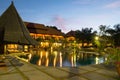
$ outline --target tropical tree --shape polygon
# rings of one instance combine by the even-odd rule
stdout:
[[[106,35],[106,30],[110,27],[105,25],[100,25],[99,27],[100,33],[99,31],[99,36],[103,36]]]
[[[77,40],[81,41],[82,45],[82,47],[84,47],[83,44],[86,43],[88,44],[92,42],[93,38],[93,36],[98,32],[94,31],[92,33],[92,28],[82,28],[82,30],[81,31],[77,30],[76,31],[76,35],[75,36]]]
[[[97,47],[99,53],[103,52],[106,46],[107,47],[108,46],[110,39],[110,37],[107,33],[108,28],[109,30],[109,26],[104,25],[100,25],[99,27],[99,31],[98,35],[99,39],[95,42],[98,42],[96,43]],[[99,43],[99,44],[98,45],[98,43]]]
[[[112,27],[114,28],[108,28],[106,31],[110,36],[113,41],[115,46],[118,47],[116,46],[120,46],[120,24],[117,24]]]
[[[115,25],[112,27],[114,27],[115,33],[113,35],[114,42],[115,46],[120,46],[120,24]]]

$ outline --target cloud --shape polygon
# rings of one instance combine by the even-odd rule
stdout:
[[[51,23],[57,27],[58,27],[64,31],[66,31],[66,20],[62,17],[58,15],[57,15],[53,17],[51,21]]]
[[[120,1],[116,0],[118,1],[113,2],[109,4],[105,5],[105,8],[119,8],[120,6]]]

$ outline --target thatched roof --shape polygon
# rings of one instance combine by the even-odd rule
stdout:
[[[0,44],[5,43],[3,44],[7,43],[5,44],[12,43],[21,44],[34,45],[38,44],[37,41],[36,41],[30,36],[29,32],[21,18],[18,13],[13,3],[12,1],[12,3],[5,12],[1,15],[0,20]]]
[[[66,37],[75,37],[75,31],[71,31],[73,30],[69,31],[70,32],[66,33]]]
[[[45,25],[36,23],[26,22],[25,23],[25,24],[27,27],[30,33],[43,34],[54,35],[61,36],[65,35],[60,31],[50,27],[46,27]]]

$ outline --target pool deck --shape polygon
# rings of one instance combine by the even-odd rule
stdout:
[[[28,63],[22,60],[20,60],[14,57],[8,56],[4,56],[6,57],[2,60],[0,60],[0,80],[120,80],[120,78],[117,73],[113,67],[107,66],[102,64],[96,65],[83,66],[77,67],[51,67],[39,66]]]

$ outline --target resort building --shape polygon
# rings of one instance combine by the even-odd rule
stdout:
[[[72,31],[69,32],[65,34],[67,35],[64,36],[66,36],[66,40],[69,41],[75,41],[75,31],[70,30]]]
[[[51,42],[52,42],[54,46],[60,46],[61,45],[61,41],[64,40],[64,34],[59,30],[55,29],[51,27],[46,26],[42,24],[28,22],[24,22],[29,31],[31,36],[36,40],[39,42],[41,48],[42,47],[49,47]]]
[[[68,42],[68,44],[66,45],[73,46],[71,45],[75,43],[76,40],[77,43],[76,44],[79,48],[82,47],[91,47],[92,45],[92,43],[89,43],[89,44],[85,42],[83,44],[82,41],[79,40],[79,41],[75,38],[76,36],[76,31],[70,30],[72,31],[70,31],[67,33],[66,33],[65,37]]]

